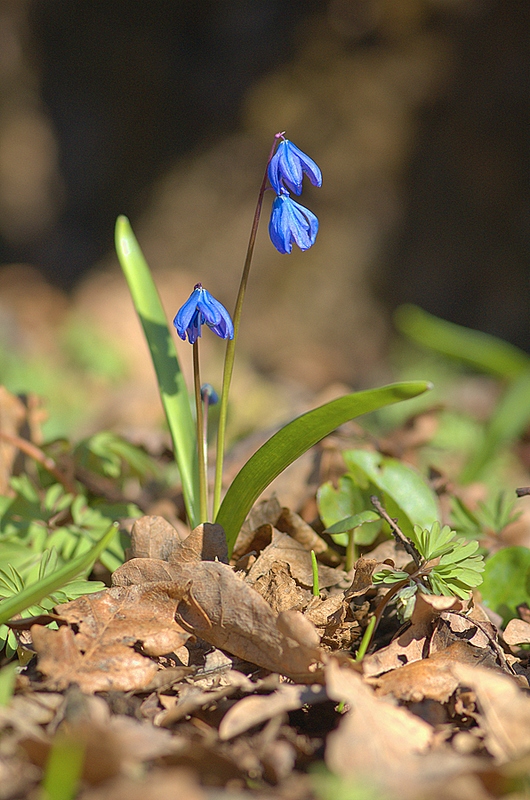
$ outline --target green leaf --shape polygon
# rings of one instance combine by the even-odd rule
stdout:
[[[517,617],[517,606],[524,603],[530,604],[530,549],[522,546],[505,547],[492,555],[486,562],[481,589],[482,598],[485,605],[502,616],[504,625],[513,618]]]
[[[407,536],[412,536],[412,526],[418,523],[422,528],[431,526],[438,516],[438,509],[435,495],[418,472],[411,467],[395,459],[386,457],[379,453],[362,450],[345,451],[343,457],[348,468],[354,477],[358,475],[371,483],[383,497],[383,501],[390,516],[398,519],[399,526]]]
[[[16,672],[18,667],[18,663],[14,662],[3,667],[0,671],[0,707],[4,707],[8,705],[14,693],[16,677]]]
[[[298,417],[275,434],[254,454],[238,473],[227,492],[215,521],[224,528],[231,553],[242,524],[256,499],[281,472],[307,450],[342,424],[356,417],[395,402],[417,396],[431,387],[426,381],[412,381],[347,395],[330,402]]]
[[[354,544],[367,545],[372,543],[380,533],[382,524],[379,516],[374,512],[366,509],[370,506],[369,493],[360,489],[349,475],[340,477],[337,489],[329,482],[321,486],[317,493],[317,500],[320,516],[336,544],[347,547],[349,539],[349,531],[354,530]]]
[[[181,478],[184,499],[191,526],[195,527],[199,521],[198,461],[196,435],[187,389],[159,295],[146,262],[127,218],[121,215],[117,220],[115,236],[117,254],[131,292],[133,302],[143,328],[155,370],[162,402],[172,438],[175,455]]]
[[[34,584],[27,587],[15,596],[0,602],[0,624],[4,623],[33,604],[38,603],[54,591],[60,588],[81,573],[88,571],[101,553],[107,548],[117,531],[117,524],[113,523],[103,536],[90,550],[55,572]]]
[[[506,379],[511,379],[530,369],[530,357],[522,350],[489,334],[463,327],[436,317],[413,305],[403,305],[397,309],[394,318],[397,329],[422,347],[426,347],[470,365],[476,369]]]
[[[530,369],[518,376],[506,390],[487,425],[485,438],[481,446],[464,469],[460,477],[461,483],[469,483],[478,479],[501,447],[511,442],[524,431],[530,420]]]

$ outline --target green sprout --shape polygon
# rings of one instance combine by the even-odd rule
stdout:
[[[397,570],[390,567],[381,569],[372,576],[373,583],[395,587],[394,593],[403,619],[409,618],[412,612],[416,593],[419,589],[424,593],[458,597],[467,600],[471,591],[483,582],[482,573],[485,567],[483,556],[478,552],[479,542],[456,537],[456,532],[446,525],[441,526],[439,522],[435,522],[428,528],[414,525],[414,534],[409,540],[410,551],[414,556],[415,568],[411,571]]]

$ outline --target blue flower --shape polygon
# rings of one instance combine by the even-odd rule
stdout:
[[[201,326],[205,324],[222,339],[232,339],[234,335],[234,330],[231,318],[226,308],[198,283],[188,299],[179,310],[174,318],[173,323],[181,339],[185,340],[187,335],[190,343],[194,344],[201,335]]]
[[[272,243],[280,253],[291,253],[293,241],[302,250],[307,250],[314,244],[319,225],[318,218],[308,209],[291,199],[288,192],[282,188],[280,193],[273,202],[271,217],[269,225],[269,233]]]
[[[297,195],[301,194],[303,175],[305,173],[314,186],[320,187],[322,183],[322,174],[316,163],[289,140],[283,139],[279,144],[268,166],[268,175],[270,183],[277,195],[280,195],[283,185]]]

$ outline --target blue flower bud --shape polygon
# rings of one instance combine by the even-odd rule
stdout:
[[[231,318],[226,308],[198,283],[188,299],[179,310],[174,318],[173,323],[181,339],[185,340],[187,335],[190,343],[194,344],[201,335],[201,327],[204,323],[219,337],[225,339],[232,339],[234,335],[234,330]]]
[[[279,196],[284,185],[296,195],[301,195],[303,175],[305,173],[314,186],[320,187],[322,183],[322,172],[314,161],[289,140],[281,140],[268,166],[268,176],[272,187]]]
[[[314,244],[319,226],[318,218],[309,210],[290,198],[289,194],[283,187],[280,194],[274,199],[269,226],[269,233],[272,243],[281,254],[291,253],[293,241],[302,250],[307,250]]]
[[[219,397],[217,393],[211,384],[206,383],[201,386],[201,399],[204,403],[207,398],[209,405],[216,405],[219,401]]]

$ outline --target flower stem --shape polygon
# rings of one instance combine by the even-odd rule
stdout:
[[[348,572],[352,569],[356,561],[358,556],[357,549],[355,541],[355,529],[353,529],[348,532],[348,540],[346,548],[345,570]]]
[[[275,135],[273,145],[270,152],[259,192],[240,284],[233,317],[234,335],[232,339],[227,340],[219,414],[214,491],[213,506],[213,517],[215,521],[221,502],[224,452],[225,448],[226,426],[228,406],[228,398],[235,357],[235,350],[239,329],[243,303],[258,229],[264,194],[266,189],[268,176],[267,171],[268,165],[274,153],[278,140],[283,136],[283,132]]]
[[[199,480],[199,494],[200,522],[208,522],[208,516],[207,466],[207,446],[205,440],[205,433],[202,400],[201,395],[201,387],[199,357],[199,340],[197,339],[193,345],[193,356],[194,388],[196,407],[197,440],[198,454]]]

